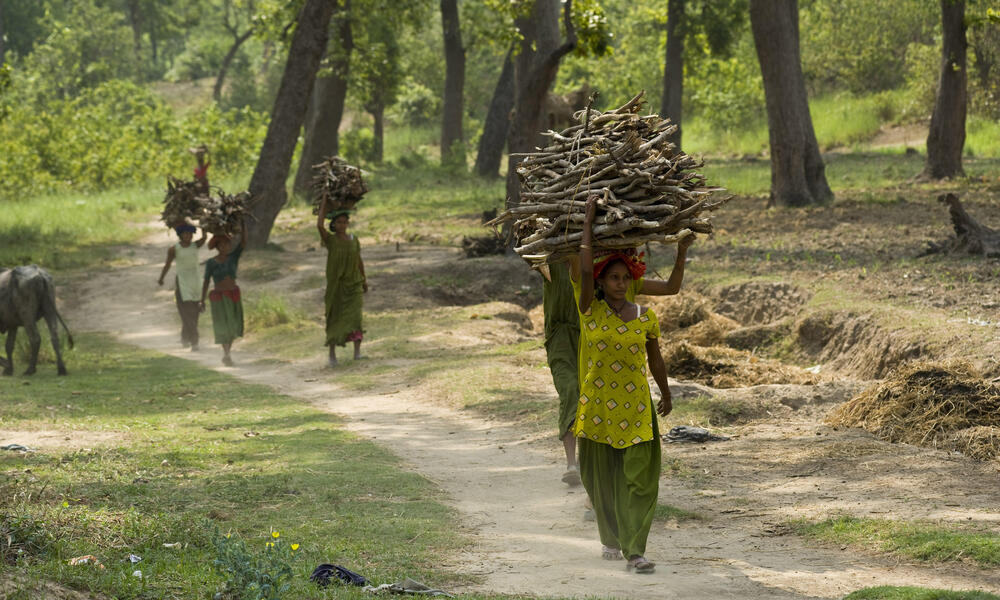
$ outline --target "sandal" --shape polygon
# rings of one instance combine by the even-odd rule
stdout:
[[[574,465],[567,468],[561,478],[562,482],[571,487],[575,487],[581,485],[581,480],[578,466]]]
[[[634,570],[636,574],[652,574],[655,570],[655,564],[642,556],[637,556],[630,559],[629,560],[626,565],[626,570],[630,571]]]
[[[611,561],[623,559],[620,549],[608,546],[602,545],[602,559]]]

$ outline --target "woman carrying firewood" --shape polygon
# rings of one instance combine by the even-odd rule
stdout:
[[[182,323],[181,342],[186,347],[190,347],[192,351],[197,351],[199,342],[198,323],[200,308],[198,297],[198,251],[207,239],[203,229],[202,236],[196,241],[192,240],[197,228],[193,225],[185,223],[174,228],[179,239],[178,243],[168,249],[166,261],[158,280],[158,285],[163,286],[165,276],[172,264],[176,259],[175,299]]]
[[[368,291],[359,241],[353,234],[348,234],[349,210],[335,210],[328,214],[328,203],[324,196],[318,211],[317,226],[322,243],[327,249],[325,306],[326,322],[326,344],[329,348],[328,367],[337,366],[336,346],[344,346],[349,341],[353,342],[355,360],[363,359],[360,349],[363,337],[362,322],[362,295]],[[326,218],[330,218],[329,229],[325,225]]]
[[[205,310],[205,299],[207,294],[211,302],[211,310],[215,342],[223,347],[224,354],[222,361],[227,366],[233,366],[230,352],[233,341],[244,334],[243,306],[242,308],[240,289],[236,282],[238,263],[246,243],[247,229],[244,222],[240,227],[240,239],[234,248],[232,235],[222,232],[214,234],[208,244],[209,249],[217,250],[217,255],[206,262],[200,305],[201,310]],[[212,292],[208,295],[208,288],[211,281],[214,285]]]
[[[595,263],[592,242],[597,197],[591,197],[587,202],[579,261],[570,266],[581,317],[581,355],[586,357],[586,364],[581,366],[581,387],[574,432],[579,439],[579,466],[582,481],[594,508],[602,545],[602,557],[608,560],[628,559],[626,570],[652,574],[656,565],[643,557],[657,502],[661,455],[658,427],[647,381],[647,372],[651,372],[662,394],[655,411],[664,417],[673,409],[665,366],[657,343],[660,333],[656,314],[648,307],[641,307],[628,299],[629,288],[643,275],[644,266],[633,253],[621,251],[605,254]]]

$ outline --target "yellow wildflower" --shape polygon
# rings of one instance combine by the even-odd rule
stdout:
[[[290,545],[290,546],[293,551],[298,549],[300,544],[294,543]]]
[[[273,538],[278,538],[280,535],[281,534],[277,531],[273,531],[271,535],[272,535]]]

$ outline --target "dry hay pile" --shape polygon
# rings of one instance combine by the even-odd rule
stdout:
[[[784,365],[776,361],[759,358],[749,353],[720,346],[704,347],[695,346],[686,342],[675,344],[662,344],[663,358],[669,375],[674,378],[683,380],[696,381],[715,388],[732,388],[765,384],[814,384],[820,381],[820,377],[797,367]]]
[[[709,299],[694,292],[683,292],[677,295],[643,298],[643,305],[652,308],[657,315],[664,341],[670,345],[683,341],[698,346],[710,346],[723,345],[727,333],[740,327],[738,323],[713,311]]]
[[[883,382],[866,390],[831,413],[826,422],[834,426],[860,427],[885,440],[959,451],[978,460],[1000,459],[1000,387],[985,380],[969,365],[959,364],[946,366],[923,363],[908,366],[896,372]]]
[[[341,158],[335,156],[326,158],[323,162],[311,166],[315,173],[312,180],[311,185],[313,192],[313,214],[318,214],[320,206],[325,199],[328,210],[353,210],[357,202],[361,200],[368,189],[362,178],[362,171],[357,167],[349,164]]]
[[[204,205],[204,213],[200,220],[201,226],[207,231],[213,234],[233,234],[238,231],[247,212],[247,207],[250,197],[249,192],[243,192],[233,195],[220,191],[217,197],[205,198]]]
[[[523,157],[517,168],[522,190],[518,202],[486,225],[495,226],[510,221],[515,239],[515,252],[534,265],[556,261],[569,254],[577,253],[582,239],[586,200],[591,194],[600,197],[593,229],[593,243],[596,248],[634,248],[651,241],[674,242],[694,232],[711,233],[712,225],[706,213],[722,205],[727,199],[711,195],[722,188],[707,187],[704,177],[693,170],[703,166],[700,162],[680,151],[666,139],[676,130],[676,126],[655,114],[640,117],[644,93],[640,93],[620,108],[604,113],[587,109],[574,115],[580,123],[559,133],[549,131],[550,144],[536,152],[519,155]]]
[[[204,203],[207,198],[201,191],[201,184],[196,181],[184,181],[168,175],[167,182],[167,191],[163,202],[164,207],[160,217],[168,227],[175,227],[187,223],[200,220],[204,213]]]

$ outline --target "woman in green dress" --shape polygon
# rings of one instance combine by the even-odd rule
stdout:
[[[359,241],[354,235],[348,234],[349,214],[347,210],[338,210],[328,214],[326,200],[321,203],[317,219],[317,227],[323,244],[327,249],[325,306],[326,324],[326,344],[329,348],[328,367],[337,366],[336,346],[344,346],[349,341],[354,342],[354,360],[362,359],[360,348],[363,337],[362,320],[362,294],[368,291],[363,262],[361,258]],[[329,229],[324,225],[327,217],[331,218]]]
[[[208,260],[205,264],[205,271],[200,304],[200,310],[204,311],[206,294],[210,298],[215,343],[222,345],[224,353],[222,361],[227,366],[234,365],[230,353],[233,341],[244,334],[244,319],[240,288],[236,282],[238,266],[247,238],[247,229],[244,223],[240,226],[240,240],[234,247],[232,237],[224,233],[214,234],[208,244],[208,249],[217,251],[217,256]],[[208,295],[208,288],[211,281],[214,289]]]
[[[579,440],[579,465],[582,482],[594,507],[604,558],[610,560],[628,558],[627,569],[639,573],[652,573],[656,565],[643,556],[657,502],[661,455],[658,428],[646,375],[651,372],[662,394],[655,411],[664,417],[673,409],[665,366],[659,348],[659,325],[654,311],[629,301],[629,289],[643,275],[644,265],[626,252],[611,253],[595,265],[592,246],[592,226],[596,208],[596,198],[588,199],[579,264],[571,267],[571,277],[579,283],[578,306],[581,317],[581,354],[587,357],[587,363],[581,366],[581,388],[574,433]]]

